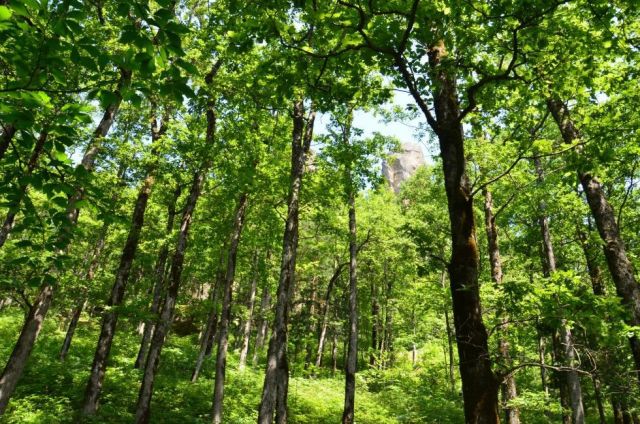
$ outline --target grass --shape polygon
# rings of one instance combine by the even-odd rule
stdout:
[[[98,320],[84,318],[79,325],[67,360],[63,363],[57,357],[65,332],[53,313],[46,322],[23,376],[2,419],[2,423],[68,423],[80,421],[78,414],[98,332]],[[200,378],[196,383],[190,383],[189,379],[197,352],[195,336],[183,337],[170,337],[163,351],[152,404],[152,421],[159,423],[209,423],[213,388],[213,358],[207,359]],[[140,337],[125,320],[120,321],[103,389],[99,413],[94,419],[85,422],[108,423],[132,423],[141,373],[133,367]],[[290,424],[319,424],[340,422],[344,392],[342,377],[312,379],[293,376],[290,383],[289,396]],[[225,422],[235,424],[254,423],[262,386],[263,370],[261,366],[248,368],[242,372],[237,371],[237,357],[234,352],[229,358],[225,396]],[[366,374],[359,374],[356,396],[356,415],[358,424],[387,424],[407,422],[397,404],[391,406],[388,401],[398,402],[395,396],[388,397],[385,390],[368,391]],[[0,312],[0,360],[4,364],[15,342],[22,320],[20,312],[15,308]]]

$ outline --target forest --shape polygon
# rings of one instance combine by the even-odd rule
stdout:
[[[119,423],[398,424],[402,423],[533,424],[640,424],[640,43],[640,1],[629,0],[0,0],[0,423]]]

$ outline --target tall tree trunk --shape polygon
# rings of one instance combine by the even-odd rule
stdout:
[[[231,308],[233,289],[233,283],[235,276],[236,262],[237,252],[248,202],[248,197],[247,193],[243,193],[240,197],[234,220],[233,230],[229,242],[229,249],[227,259],[227,267],[225,277],[225,283],[223,289],[223,303],[219,329],[218,346],[216,361],[212,415],[214,424],[222,424],[224,389],[225,382],[229,324],[231,319]],[[255,287],[257,278],[254,276],[252,285],[253,295],[255,294]]]
[[[15,204],[11,206],[0,229],[0,249],[5,243],[9,234],[14,227],[15,219],[21,204],[28,190],[28,184],[25,182],[19,182],[18,191],[18,196]],[[35,144],[24,174],[19,177],[23,179],[32,175],[37,166],[40,157],[44,149],[45,143],[48,137],[48,132],[44,129],[40,134]]]
[[[635,276],[633,266],[627,256],[625,244],[621,236],[614,211],[609,202],[599,180],[589,172],[578,171],[578,177],[582,186],[601,238],[603,242],[606,261],[618,294],[623,303],[630,313],[628,324],[634,326],[640,326],[640,286]],[[547,105],[558,126],[564,141],[569,144],[580,140],[581,136],[571,119],[568,108],[562,101],[555,99],[547,99]],[[629,339],[635,365],[636,375],[640,382],[640,341],[636,335]]]
[[[152,294],[152,301],[150,309],[150,313],[154,319],[145,320],[143,333],[138,354],[135,361],[134,368],[138,369],[142,368],[146,360],[146,356],[149,342],[153,331],[153,323],[157,317],[162,295],[164,289],[166,264],[169,254],[169,249],[170,237],[173,231],[176,212],[176,205],[183,189],[177,184],[174,194],[167,207],[167,222],[165,232],[167,239],[160,249],[155,269],[155,279]]]
[[[332,330],[332,346],[331,350],[332,370],[332,376],[334,375],[337,370],[337,364],[338,342],[338,336],[337,331],[334,327]]]
[[[606,424],[606,415],[604,409],[601,384],[599,377],[593,374],[592,379],[594,390],[594,395],[599,417],[600,424]]]
[[[60,358],[63,362],[65,360],[69,350],[82,312],[87,302],[86,291],[77,302],[73,310],[71,321],[70,321],[60,353]],[[99,237],[93,250],[90,264],[85,275],[85,284],[90,285],[93,281],[94,277],[99,264],[100,257],[105,246],[109,223],[104,223],[100,231]]]
[[[573,336],[565,318],[561,318],[559,327],[554,337],[554,351],[557,352],[558,360],[569,369],[560,373],[560,392],[562,405],[571,407],[571,418],[569,419],[563,414],[565,421],[574,424],[584,424],[584,410],[580,380],[578,373],[572,369],[575,365],[575,348],[573,342]],[[540,205],[541,214],[539,220],[543,244],[543,274],[548,279],[556,270],[556,261],[549,226],[548,218],[545,213],[546,205],[542,201]],[[544,174],[540,160],[537,156],[534,161],[539,182],[544,181]]]
[[[202,190],[209,165],[208,163],[195,172],[186,205],[182,215],[181,225],[171,263],[171,268],[168,287],[161,313],[156,323],[150,345],[136,407],[136,423],[148,423],[150,419],[150,404],[153,391],[153,386],[159,363],[160,355],[173,318],[180,285],[185,253],[187,246],[188,234],[197,202]]]
[[[393,322],[393,305],[392,301],[393,279],[392,277],[388,275],[387,265],[385,262],[385,269],[384,276],[386,285],[385,302],[385,314],[384,333],[384,337],[382,340],[381,354],[386,352],[386,356],[383,361],[382,368],[386,368],[394,362],[394,345]]]
[[[291,291],[294,285],[296,257],[298,241],[299,197],[306,159],[312,138],[315,115],[315,111],[311,111],[305,126],[304,107],[303,100],[295,100],[293,110],[293,126],[290,186],[288,200],[288,210],[283,239],[283,243],[280,274],[277,292],[277,298],[275,314],[274,333],[270,340],[267,357],[267,365],[259,410],[258,419],[258,424],[271,424],[275,412],[277,424],[287,423],[288,366],[287,349],[289,304],[291,300]]]
[[[262,290],[260,308],[260,320],[257,329],[254,352],[252,361],[254,365],[257,363],[259,354],[262,350],[266,336],[268,325],[268,314],[270,307],[270,302],[271,300],[269,284],[267,279],[265,279]],[[270,253],[268,253],[266,258],[270,258]]]
[[[0,415],[4,413],[8,404],[11,395],[23,371],[36,339],[40,331],[50,305],[53,294],[53,285],[45,285],[41,289],[32,306],[30,307],[18,340],[4,369],[0,382]]]
[[[498,240],[498,231],[493,212],[493,205],[492,194],[488,189],[484,188],[483,193],[485,200],[484,204],[485,226],[488,244],[488,249],[491,272],[492,279],[497,286],[501,285],[503,276],[501,259]],[[508,424],[520,424],[520,416],[518,408],[509,405],[517,396],[517,390],[513,372],[504,376],[502,384],[502,390],[503,406],[505,414],[505,422]],[[509,350],[509,344],[504,335],[508,328],[509,317],[503,312],[502,315],[500,329],[501,334],[498,341],[498,351],[502,361],[507,368],[511,366],[512,363]]]
[[[71,319],[68,325],[66,334],[61,349],[59,356],[61,361],[65,360],[71,345],[72,340],[83,310],[85,306],[87,301],[86,297],[83,297],[77,301],[76,305],[73,309]]]
[[[311,364],[313,353],[314,355],[311,337],[316,335],[317,329],[316,316],[317,293],[317,285],[318,275],[311,278],[311,291],[308,302],[307,334],[305,338],[305,352],[304,369],[307,370]]]
[[[584,254],[588,272],[592,286],[593,293],[597,296],[601,296],[605,294],[605,288],[602,276],[602,271],[597,262],[597,253],[589,239],[589,234],[584,231],[578,222],[577,231],[577,236]]]
[[[450,223],[452,252],[448,268],[449,272],[461,378],[466,423],[475,424],[494,424],[499,422],[498,401],[499,382],[492,371],[488,343],[488,335],[483,322],[478,280],[479,268],[479,255],[476,236],[471,185],[466,172],[466,161],[464,149],[464,138],[455,77],[445,63],[447,54],[444,44],[441,40],[429,49],[428,60],[433,83],[432,93],[435,118],[415,85],[415,81],[403,56],[395,55],[395,64],[419,107],[438,138],[442,162]]]
[[[538,334],[538,348],[539,360],[541,367],[540,366],[541,381],[541,385],[545,396],[548,396],[549,390],[547,381],[546,356],[546,340],[542,334]]]
[[[451,393],[455,393],[456,384],[455,379],[454,352],[453,344],[454,336],[452,329],[447,305],[445,305],[444,310],[445,326],[447,337],[448,370],[448,376],[450,387]],[[446,270],[443,270],[441,274],[441,281],[440,279],[441,286],[444,290],[446,287]]]
[[[370,287],[371,291],[371,314],[372,318],[371,337],[371,353],[369,359],[369,364],[374,367],[376,363],[376,351],[378,348],[378,340],[379,318],[379,312],[380,308],[377,296],[377,292],[374,279],[371,279]]]
[[[249,295],[248,316],[243,329],[242,345],[240,353],[239,364],[239,369],[243,371],[246,366],[246,361],[248,353],[253,320],[253,314],[259,273],[258,252],[254,252],[254,257],[252,282]]]
[[[357,237],[355,199],[356,194],[351,179],[351,174],[347,183],[350,185],[349,192],[349,250],[350,254],[349,273],[349,330],[347,360],[345,366],[345,398],[342,419],[342,424],[350,424],[354,423],[355,390],[355,376],[357,368],[357,350],[358,328],[357,287]]]
[[[176,242],[176,247],[172,258],[167,290],[162,309],[155,326],[147,358],[137,401],[135,423],[148,423],[150,419],[150,405],[153,392],[153,386],[159,363],[161,351],[167,336],[173,318],[180,285],[189,231],[195,209],[203,188],[207,174],[211,165],[211,160],[207,158],[194,173],[192,183],[182,215],[181,223]],[[206,118],[207,122],[206,135],[206,144],[209,149],[215,145],[216,125],[215,101],[211,97],[207,102]],[[205,78],[205,83],[210,86],[222,64],[222,60],[217,60]]]
[[[25,319],[19,338],[0,377],[0,416],[4,413],[10,398],[23,372],[49,308],[53,297],[53,286],[45,282],[40,288],[37,297]],[[99,150],[102,140],[110,129],[119,108],[122,98],[121,93],[122,89],[129,85],[131,78],[131,71],[121,70],[121,77],[116,92],[116,100],[106,108],[104,115],[93,135],[92,140],[81,161],[81,165],[88,171],[93,171],[96,156]],[[70,197],[67,209],[67,215],[71,228],[77,223],[79,212],[75,204],[82,199],[84,194],[81,188]],[[68,227],[60,230],[59,239],[65,243],[69,236]]]
[[[10,124],[3,127],[3,132],[0,138],[0,160],[3,158],[9,147],[14,136],[17,131],[14,125]]]
[[[99,399],[115,332],[118,319],[118,313],[116,308],[122,304],[131,269],[136,253],[142,228],[144,224],[144,218],[149,197],[155,182],[155,176],[159,158],[159,140],[166,131],[167,127],[168,116],[165,114],[160,127],[154,117],[151,127],[152,143],[151,153],[153,158],[146,170],[146,176],[139,190],[132,215],[128,236],[123,248],[115,279],[107,305],[108,309],[103,316],[101,328],[88,381],[85,392],[82,409],[83,415],[94,415],[99,407]]]
[[[217,335],[218,325],[218,295],[224,279],[224,275],[222,271],[219,270],[213,290],[211,294],[212,305],[200,339],[200,346],[199,351],[191,378],[191,383],[197,381],[206,357],[210,355],[215,340]]]
[[[345,264],[336,264],[333,274],[329,281],[325,295],[322,316],[322,322],[320,330],[315,366],[318,368],[322,366],[322,359],[326,338],[329,321],[330,301],[333,289],[340,276]]]

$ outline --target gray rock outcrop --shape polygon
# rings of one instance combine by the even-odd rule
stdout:
[[[413,175],[420,166],[424,166],[426,162],[421,146],[416,143],[402,143],[401,150],[386,161],[383,161],[382,170],[384,176],[396,194],[399,192],[401,184]]]

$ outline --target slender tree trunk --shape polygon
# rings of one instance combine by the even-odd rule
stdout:
[[[191,381],[192,383],[196,381],[201,371],[205,358],[209,356],[213,347],[217,335],[218,325],[218,298],[219,292],[224,280],[224,273],[222,270],[218,270],[215,286],[211,294],[211,298],[212,302],[211,307],[200,341],[200,347],[194,370],[192,374]],[[223,256],[221,255],[221,261]]]
[[[626,423],[625,422],[623,412],[619,398],[618,400],[614,394],[611,398],[611,402],[613,414],[614,422],[616,424],[628,424]]]
[[[332,329],[332,347],[331,351],[332,369],[332,376],[336,374],[337,368],[337,364],[338,342],[338,335],[336,329]]]
[[[167,119],[166,114],[162,124],[159,128],[155,118],[151,126],[152,140],[152,151],[153,159],[146,171],[146,176],[139,190],[132,215],[128,236],[122,252],[114,284],[111,291],[110,297],[107,303],[108,309],[103,316],[101,330],[95,352],[92,366],[85,392],[82,410],[83,415],[94,415],[98,408],[101,391],[118,319],[117,307],[122,304],[131,269],[136,253],[142,228],[144,224],[144,218],[149,197],[155,182],[155,175],[159,158],[158,148],[159,140],[166,131]]]
[[[314,276],[311,280],[311,292],[309,297],[308,306],[307,335],[305,338],[305,353],[304,370],[308,369],[311,364],[313,353],[314,355],[311,339],[317,332],[316,316],[317,293],[317,283],[318,277]]]
[[[60,360],[64,361],[67,355],[70,348],[73,337],[82,312],[87,301],[86,297],[79,300],[73,310],[71,319],[68,325],[67,331],[65,337],[59,356],[60,356]]]
[[[484,188],[483,193],[485,200],[484,205],[485,223],[485,227],[488,243],[488,249],[491,272],[492,279],[496,285],[500,286],[502,282],[503,273],[498,241],[498,231],[493,212],[493,202],[491,192]],[[508,424],[520,424],[520,414],[518,408],[509,405],[517,396],[517,390],[514,375],[511,373],[504,376],[502,384],[502,390],[503,406],[505,414],[505,422]],[[501,334],[498,341],[498,352],[505,366],[509,368],[512,363],[509,350],[509,344],[504,335],[508,328],[509,317],[503,312],[502,314],[500,330]]]
[[[601,296],[605,294],[605,289],[602,277],[602,271],[597,262],[597,253],[589,240],[589,236],[581,227],[578,223],[577,230],[577,235],[584,254],[588,272],[592,286],[593,293],[597,296]]]
[[[322,315],[323,317],[319,337],[315,366],[318,368],[322,366],[322,359],[327,332],[329,322],[330,300],[333,289],[334,286],[340,276],[345,264],[336,265],[333,274],[329,281],[325,295]]]
[[[351,179],[351,175],[349,175],[349,227],[349,249],[350,253],[349,274],[349,330],[347,360],[345,366],[345,398],[342,419],[342,424],[350,424],[354,423],[355,392],[355,376],[357,369],[357,350],[358,328],[357,287],[357,243],[355,197],[355,191]]]
[[[222,424],[224,389],[226,370],[226,358],[227,354],[229,325],[231,317],[231,307],[233,288],[233,283],[235,276],[236,262],[237,252],[248,202],[248,197],[247,193],[243,193],[240,198],[236,212],[234,222],[233,229],[229,243],[229,250],[227,258],[227,267],[225,277],[223,303],[219,329],[218,347],[216,361],[213,404],[212,415],[214,424]],[[255,294],[256,277],[254,276],[252,286],[253,294]]]
[[[26,365],[26,360],[30,355],[37,337],[40,331],[48,310],[50,306],[53,293],[53,286],[49,285],[44,285],[40,291],[34,303],[30,308],[18,340],[4,369],[0,382],[0,414],[4,413],[11,395]]]
[[[547,380],[546,359],[545,361],[546,353],[546,342],[544,337],[542,334],[538,334],[538,347],[539,359],[541,366],[540,368],[542,389],[547,397],[549,393],[549,390]]]
[[[374,279],[371,279],[370,287],[371,289],[371,314],[372,318],[371,337],[371,347],[372,351],[369,358],[369,364],[374,367],[376,363],[376,351],[378,348],[378,339],[379,317],[379,305],[377,296],[377,292]]]
[[[606,261],[618,294],[623,303],[630,313],[629,325],[640,326],[640,286],[635,276],[633,266],[627,256],[625,244],[621,236],[614,211],[609,203],[601,184],[599,180],[589,172],[578,171],[578,177],[582,186],[601,238],[603,242]],[[581,136],[571,119],[568,108],[563,102],[556,99],[547,99],[547,105],[557,124],[565,143],[573,143],[580,140]],[[637,378],[640,382],[640,341],[636,335],[629,339],[634,360]]]
[[[254,352],[252,361],[254,365],[257,363],[259,354],[262,350],[266,336],[268,325],[268,312],[270,308],[270,303],[271,299],[268,280],[265,280],[264,285],[262,289],[260,309],[260,323],[257,330]],[[268,253],[267,258],[271,255]]]
[[[156,323],[150,345],[136,407],[136,423],[148,423],[150,419],[150,404],[153,391],[153,386],[159,363],[160,355],[174,315],[175,306],[181,281],[181,276],[187,244],[188,234],[197,202],[203,187],[206,173],[209,167],[208,163],[194,174],[192,185],[182,217],[180,229],[176,243],[176,248],[172,258],[170,276],[164,303],[159,317]]]
[[[575,424],[583,424],[585,420],[580,378],[577,372],[570,369],[560,373],[560,381],[561,404],[571,407],[571,418],[565,421]],[[555,336],[554,350],[557,352],[558,360],[565,366],[572,368],[575,366],[575,350],[573,342],[573,336],[565,318],[561,318],[559,327]],[[539,206],[542,213],[539,219],[543,244],[543,274],[548,279],[556,270],[556,261],[550,232],[548,219],[545,212],[546,206],[543,201]],[[539,181],[543,182],[544,178],[542,166],[537,156],[534,161]]]
[[[601,384],[599,377],[593,374],[592,379],[594,390],[594,395],[598,411],[599,419],[600,424],[606,424],[606,415],[604,409]]]
[[[19,210],[21,204],[28,190],[28,184],[20,182],[18,189],[18,196],[15,204],[11,206],[0,229],[0,248],[4,245],[15,223],[15,218]],[[48,132],[44,129],[40,134],[36,142],[24,173],[23,178],[31,176],[36,168],[40,157],[44,149],[44,146],[48,137]]]
[[[192,183],[182,216],[181,223],[176,242],[176,247],[172,257],[170,275],[169,275],[167,291],[161,312],[155,326],[146,362],[137,402],[135,422],[139,424],[150,422],[150,407],[155,377],[159,365],[160,355],[173,318],[180,285],[189,231],[198,199],[201,194],[208,171],[211,166],[211,160],[207,158],[202,163],[199,169],[194,173]],[[216,126],[215,100],[209,99],[207,103],[206,120],[207,118],[206,143],[208,148],[212,148],[215,144]],[[211,70],[205,77],[206,84],[210,86],[222,64],[221,59],[214,63]]]
[[[145,363],[148,346],[153,330],[153,323],[157,317],[164,288],[166,263],[169,255],[169,239],[173,231],[176,212],[176,204],[182,192],[182,187],[178,185],[167,207],[167,223],[165,233],[167,239],[160,249],[155,269],[155,278],[152,295],[152,300],[150,312],[154,319],[145,320],[143,333],[138,354],[133,368],[141,369]]]
[[[36,300],[27,315],[17,342],[0,377],[0,416],[4,413],[10,398],[23,372],[49,308],[53,297],[53,286],[45,282],[40,288]],[[94,133],[92,140],[81,161],[81,165],[88,171],[92,171],[95,163],[95,158],[99,150],[102,140],[110,129],[119,108],[122,98],[120,94],[123,88],[129,85],[131,78],[131,71],[121,70],[121,76],[116,93],[116,101],[108,106],[103,117]],[[67,216],[72,227],[76,225],[79,213],[75,207],[76,203],[83,198],[84,191],[80,189],[70,197],[67,209]],[[59,238],[65,244],[69,236],[67,228],[60,231]]]
[[[393,322],[393,308],[392,299],[393,279],[385,271],[386,287],[386,295],[385,316],[384,333],[383,346],[381,349],[381,353],[386,352],[386,356],[381,367],[386,368],[394,363],[394,345]]]
[[[453,345],[454,335],[452,329],[448,310],[448,306],[445,305],[444,310],[445,326],[447,337],[448,370],[448,376],[450,387],[451,393],[455,393],[456,384],[455,379],[454,349]],[[446,270],[443,270],[441,274],[441,287],[445,290],[446,278]]]
[[[430,48],[428,55],[430,72],[434,81],[432,92],[435,118],[421,96],[406,62],[401,55],[394,56],[395,64],[422,112],[438,137],[450,220],[452,253],[448,267],[449,271],[461,378],[466,422],[472,424],[494,424],[499,422],[498,399],[499,382],[492,370],[488,344],[488,335],[483,322],[478,280],[479,268],[479,254],[476,238],[472,190],[466,171],[466,161],[464,149],[464,138],[455,77],[448,66],[444,66],[447,54],[443,43],[439,42]]]
[[[597,257],[592,245],[589,241],[589,236],[583,230],[579,223],[577,227],[577,235],[583,251],[594,295],[602,297],[605,293],[601,270],[597,262]],[[594,371],[591,375],[594,389],[594,396],[599,416],[600,424],[606,424],[606,415],[604,409],[601,382],[597,369],[599,369],[596,359],[592,359],[592,364]],[[597,340],[587,340],[590,345],[591,349],[599,350]]]
[[[253,314],[259,273],[258,254],[257,250],[254,254],[254,266],[252,282],[249,295],[248,316],[243,329],[242,347],[241,348],[239,362],[239,369],[243,371],[246,366],[246,361],[248,353],[253,319]]]
[[[299,196],[306,159],[310,147],[315,116],[315,111],[311,112],[305,125],[303,100],[298,100],[294,102],[293,115],[292,159],[291,163],[290,186],[288,200],[288,211],[283,238],[283,243],[280,275],[277,292],[277,299],[275,315],[274,332],[269,343],[267,358],[267,365],[258,416],[258,424],[271,424],[275,412],[277,424],[283,424],[287,422],[288,367],[287,348],[287,332],[289,309],[295,277],[295,268],[298,238]]]
[[[13,125],[9,124],[3,128],[3,132],[0,138],[0,161],[6,153],[17,130]]]
[[[60,358],[63,362],[65,360],[69,350],[82,312],[87,302],[86,292],[77,302],[73,310],[71,321],[70,321],[60,353]],[[91,284],[95,276],[95,273],[98,267],[100,257],[105,245],[109,224],[105,223],[102,227],[96,244],[93,251],[91,261],[85,275],[85,283]]]

